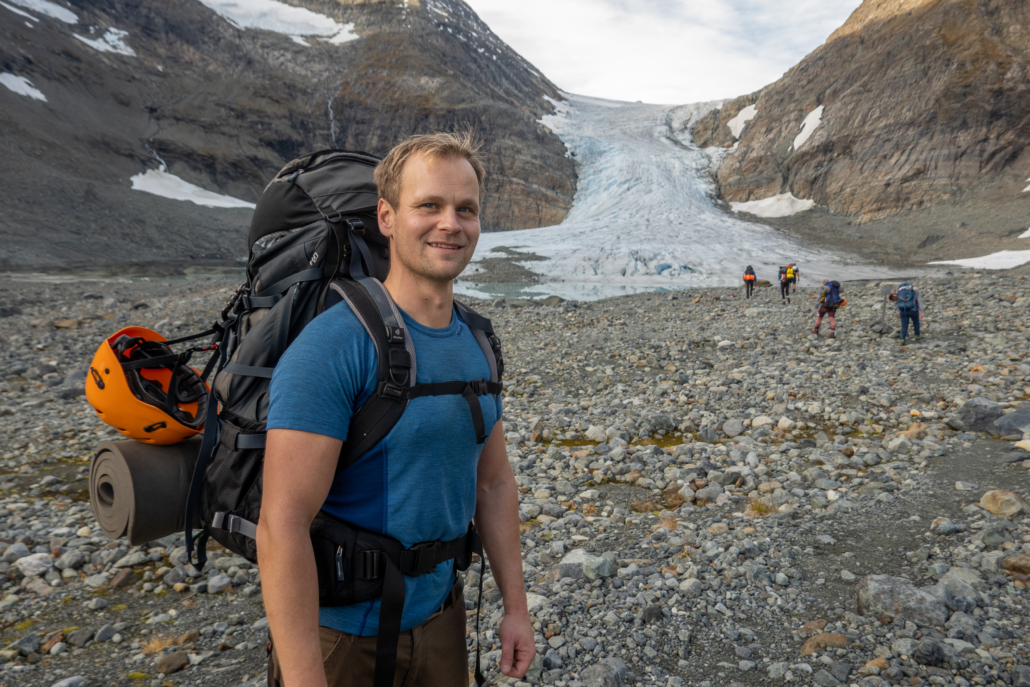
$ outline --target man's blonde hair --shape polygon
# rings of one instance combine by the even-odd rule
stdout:
[[[394,208],[398,208],[401,189],[401,175],[404,164],[414,155],[420,154],[431,160],[441,158],[462,158],[469,162],[477,177],[480,205],[483,201],[485,168],[478,155],[481,146],[470,129],[454,133],[442,133],[413,136],[390,150],[386,156],[376,167],[374,176],[380,198],[384,199]]]

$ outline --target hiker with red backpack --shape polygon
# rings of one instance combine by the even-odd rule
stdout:
[[[921,295],[912,282],[904,282],[898,286],[897,290],[888,296],[889,300],[897,304],[901,322],[900,345],[906,345],[910,319],[914,327],[914,338],[917,342],[921,339],[920,328],[920,321],[924,310]]]
[[[781,292],[781,297],[783,304],[790,304],[790,289],[792,281],[792,268],[789,266],[782,266],[779,271],[779,280]]]
[[[746,298],[750,299],[752,296],[756,279],[756,275],[752,266],[748,265],[744,272],[743,279],[746,290]]]
[[[810,331],[818,336],[823,317],[828,316],[830,328],[829,338],[835,338],[836,322],[835,316],[837,309],[845,305],[846,301],[841,297],[840,292],[841,284],[836,281],[824,280],[820,293],[818,302],[817,319],[814,328]]]

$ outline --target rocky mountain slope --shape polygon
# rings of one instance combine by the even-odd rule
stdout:
[[[778,222],[811,237],[830,238],[835,244],[850,232],[843,227],[864,223],[865,241],[888,241],[911,228],[903,241],[891,245],[893,252],[924,257],[968,257],[970,239],[989,243],[976,248],[1023,248],[1015,237],[1025,229],[1030,195],[1024,193],[1030,171],[1030,48],[1030,5],[1019,0],[866,0],[827,41],[773,84],[752,95],[732,100],[693,127],[694,141],[701,146],[735,147],[722,158],[716,173],[721,196],[732,203],[755,200],[789,192],[798,198],[813,199],[822,210],[809,217]],[[932,220],[925,214],[931,207],[937,211]]]
[[[545,97],[561,98],[556,88],[503,42],[460,0],[359,1],[355,0],[257,0],[246,4],[219,0],[178,0],[157,4],[132,1],[11,0],[0,11],[0,110],[0,179],[4,211],[0,215],[0,269],[218,263],[243,257],[250,209],[215,209],[131,190],[131,178],[166,163],[168,172],[190,184],[252,203],[279,166],[304,151],[339,146],[381,154],[410,134],[473,125],[483,139],[489,174],[484,226],[495,231],[560,223],[575,191],[575,172],[560,140],[536,121],[554,108]]]

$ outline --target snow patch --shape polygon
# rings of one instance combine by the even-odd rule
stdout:
[[[53,18],[68,24],[74,24],[78,23],[78,18],[76,14],[62,6],[48,0],[9,0],[14,4],[24,8]]]
[[[1018,236],[1017,238],[1023,239],[1026,238],[1030,238],[1030,228],[1028,228],[1028,229]]]
[[[299,44],[308,45],[302,38],[306,36],[315,36],[337,45],[358,38],[351,23],[341,24],[332,18],[301,7],[297,7],[273,0],[199,0],[203,4],[240,29],[261,29],[286,35]]]
[[[43,93],[34,87],[30,81],[24,77],[14,75],[8,72],[0,73],[0,83],[7,88],[15,93],[45,102],[48,100]]]
[[[1023,190],[1024,193],[1030,191],[1030,186],[1029,186],[1024,189]],[[1029,178],[1025,181],[1030,181],[1030,178]]]
[[[733,118],[726,123],[735,139],[739,139],[742,132],[748,122],[755,117],[757,112],[756,105],[752,104],[744,108]]]
[[[808,210],[815,205],[815,201],[810,199],[797,199],[790,192],[759,200],[743,202],[735,202],[730,204],[734,213],[745,212],[762,217],[772,218],[788,216]]]
[[[101,38],[97,39],[88,39],[84,37],[73,33],[74,37],[93,48],[101,52],[109,52],[129,56],[134,56],[136,55],[133,49],[125,43],[124,39],[128,36],[128,32],[115,28],[109,28]]]
[[[824,106],[820,105],[808,114],[803,121],[801,125],[801,131],[795,138],[793,144],[793,148],[796,152],[810,137],[821,122]]]
[[[1009,251],[1005,250],[984,256],[973,258],[932,262],[928,264],[947,264],[980,269],[1010,269],[1030,262],[1030,250],[1016,251]],[[1030,229],[1020,237],[1030,238]]]
[[[220,208],[255,208],[254,204],[228,196],[211,192],[189,183],[176,176],[171,174],[163,167],[158,170],[151,170],[131,177],[132,189],[149,193],[166,198],[175,200],[188,201],[202,206]]]
[[[1,6],[16,14],[27,18],[37,22],[40,20],[33,15],[23,11],[11,6],[4,2],[0,1],[0,6]],[[32,25],[26,22],[26,25],[32,28]]]

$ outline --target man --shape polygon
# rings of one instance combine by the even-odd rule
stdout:
[[[799,283],[800,278],[800,274],[799,269],[796,264],[792,264],[793,275],[792,278],[792,293],[796,294],[796,290]]]
[[[823,317],[828,315],[830,330],[828,338],[835,338],[836,322],[835,316],[837,310],[843,303],[840,294],[840,285],[838,281],[823,280],[819,298],[817,304],[817,319],[814,328],[810,331],[818,337]]]
[[[910,319],[914,327],[914,339],[918,342],[921,338],[920,323],[924,310],[921,295],[912,282],[906,282],[899,285],[897,291],[890,294],[887,299],[897,304],[898,309],[901,320],[900,345],[905,346],[909,327]]]
[[[407,548],[422,542],[451,540],[463,535],[473,515],[504,603],[505,614],[499,629],[502,674],[523,677],[536,653],[523,582],[517,492],[504,444],[500,401],[486,394],[477,398],[491,434],[485,444],[478,444],[469,422],[469,402],[459,394],[413,398],[397,425],[379,444],[334,479],[334,469],[354,411],[376,388],[378,360],[373,343],[348,305],[340,303],[312,321],[283,356],[272,378],[262,504],[257,539],[265,602],[274,648],[270,656],[269,683],[285,687],[371,687],[375,673],[379,601],[370,601],[341,607],[319,608],[317,575],[309,528],[320,510],[364,529],[394,537]],[[479,237],[484,170],[469,135],[417,136],[394,148],[376,168],[379,228],[390,241],[391,268],[384,285],[403,316],[415,351],[418,384],[489,377],[487,358],[453,305],[453,280],[469,263]],[[450,687],[468,684],[465,602],[450,559],[423,575],[403,578],[406,589],[392,684]]]
[[[783,304],[790,304],[790,290],[791,282],[788,276],[788,270],[790,270],[790,266],[780,267],[779,278],[781,293],[781,300]]]
[[[756,275],[752,266],[748,265],[745,270],[743,277],[746,290],[746,299],[751,299],[756,279]]]

